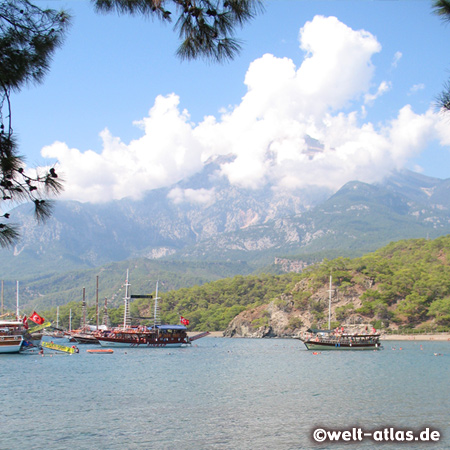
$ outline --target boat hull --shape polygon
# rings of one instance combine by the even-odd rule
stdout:
[[[13,335],[9,336],[1,336],[0,339],[0,354],[9,353],[16,353],[20,352],[23,342],[23,336],[21,335]]]
[[[332,343],[310,342],[306,341],[304,344],[308,350],[333,350],[337,351],[350,350],[375,350],[380,348],[380,343],[370,343],[342,344]]]
[[[111,349],[106,349],[106,348],[104,349],[91,349],[87,350],[87,353],[94,354],[111,354],[115,352]]]
[[[172,342],[174,343],[166,342],[142,343],[120,341],[112,339],[99,339],[99,342],[102,347],[127,348],[177,348],[182,347],[188,344],[185,342]]]
[[[73,337],[72,335],[72,339],[79,344],[91,344],[98,345],[99,343],[98,339],[94,337],[78,336],[74,335]]]

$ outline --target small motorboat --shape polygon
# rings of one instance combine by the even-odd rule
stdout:
[[[90,353],[110,354],[114,353],[115,352],[111,349],[88,349],[87,352]]]

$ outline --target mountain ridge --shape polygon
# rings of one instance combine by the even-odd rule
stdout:
[[[358,256],[399,239],[426,237],[433,238],[450,232],[450,179],[442,180],[407,171],[395,173],[376,185],[351,180],[334,193],[321,189],[312,189],[282,192],[268,186],[260,190],[249,190],[230,185],[227,179],[218,175],[220,165],[230,161],[233,155],[210,160],[200,172],[171,186],[148,192],[139,200],[124,199],[96,205],[71,201],[57,201],[53,215],[45,225],[35,223],[28,205],[23,205],[12,211],[15,220],[22,225],[23,238],[12,250],[0,250],[0,270],[3,278],[38,277],[44,273],[52,274],[97,267],[113,262],[139,257],[179,261],[245,261],[259,267],[274,263],[275,258],[307,258],[314,254]]]

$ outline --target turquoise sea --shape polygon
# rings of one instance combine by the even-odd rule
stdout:
[[[0,355],[0,450],[72,450],[227,449],[390,449],[450,449],[450,342],[422,341],[384,342],[384,350],[356,352],[326,352],[316,355],[306,350],[300,341],[280,339],[233,339],[208,337],[196,341],[192,347],[176,349],[117,349],[110,355],[85,353],[90,346],[79,346],[81,353],[73,355]],[[386,428],[397,430],[439,430],[439,442],[376,442],[370,439],[354,442],[347,441],[316,443],[312,438],[313,430],[320,427],[326,430],[350,430],[357,427],[372,432]]]

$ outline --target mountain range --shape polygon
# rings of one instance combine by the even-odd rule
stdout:
[[[13,220],[21,225],[23,238],[14,248],[0,251],[0,271],[3,279],[15,280],[22,278],[32,279],[79,270],[99,267],[112,262],[138,258],[164,261],[240,263],[235,273],[241,273],[244,262],[256,269],[285,261],[302,261],[306,263],[337,256],[359,256],[400,239],[427,237],[432,238],[450,233],[450,179],[443,180],[408,171],[394,173],[379,184],[369,184],[357,181],[347,183],[335,193],[321,189],[282,191],[268,187],[256,191],[233,186],[223,177],[217,175],[220,166],[228,156],[214,159],[205,164],[203,171],[170,187],[150,191],[140,200],[126,199],[99,204],[82,203],[71,201],[56,201],[53,215],[44,225],[35,223],[30,205],[22,205],[11,212]],[[227,266],[227,277],[231,269]]]

